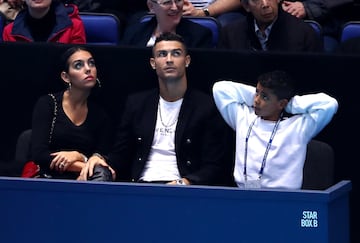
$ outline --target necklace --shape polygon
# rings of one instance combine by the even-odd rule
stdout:
[[[163,120],[162,115],[160,103],[159,101],[158,106],[158,110],[161,123],[165,128],[171,127],[178,121],[178,117],[180,109],[178,111],[176,115],[176,118],[171,121],[171,119],[169,119],[168,124],[165,124]]]

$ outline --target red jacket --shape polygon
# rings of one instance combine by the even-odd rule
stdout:
[[[56,23],[53,28],[52,32],[46,42],[54,42],[66,44],[86,44],[86,37],[84,25],[79,15],[79,11],[76,5],[70,4],[65,5],[61,3],[53,2],[51,8],[53,8],[56,16]],[[29,42],[33,42],[34,40],[29,29],[29,26],[26,21],[29,14],[27,8],[19,13],[13,22],[5,26],[3,32],[3,41],[18,42],[16,41]]]

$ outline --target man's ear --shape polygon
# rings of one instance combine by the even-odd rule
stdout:
[[[191,62],[191,58],[189,54],[188,56],[187,54],[185,62],[187,68],[189,66]]]
[[[281,109],[285,109],[285,108],[287,105],[289,101],[287,100],[289,99],[282,99],[279,101],[280,103],[279,102]]]

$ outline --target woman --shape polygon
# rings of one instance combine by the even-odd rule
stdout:
[[[62,80],[67,84],[68,88],[64,91],[59,92],[52,95],[43,95],[37,102],[34,108],[32,122],[32,129],[31,152],[33,161],[37,162],[44,173],[49,174],[54,178],[59,178],[76,179],[87,161],[87,158],[95,153],[106,154],[111,143],[111,123],[107,114],[100,106],[95,103],[88,100],[91,91],[96,85],[100,85],[97,75],[97,69],[92,54],[83,47],[79,47],[73,46],[64,53],[63,59],[64,66],[61,75]],[[105,178],[99,180],[111,180],[111,172],[106,168],[95,168],[105,172]]]
[[[25,42],[54,42],[66,44],[86,44],[86,38],[84,26],[79,14],[77,6],[70,4],[65,5],[58,1],[54,0],[40,0],[36,1],[30,0],[26,0],[26,7],[18,14],[13,22],[5,26],[3,33],[3,41],[9,41],[14,42],[18,41]]]
[[[212,34],[210,30],[189,20],[182,18],[184,0],[148,0],[147,3],[150,13],[156,15],[149,21],[141,21],[133,25],[129,25],[125,31],[121,44],[140,47],[153,47],[156,37],[163,33],[169,32],[178,34],[183,37],[188,48],[210,48],[214,47],[212,43]]]

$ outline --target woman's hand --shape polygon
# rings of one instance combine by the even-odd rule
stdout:
[[[61,151],[59,152],[51,153],[51,156],[54,156],[53,160],[52,160],[50,165],[50,169],[60,171],[58,172],[63,172],[68,170],[71,171],[80,171],[83,167],[85,164],[84,155],[76,151]]]

